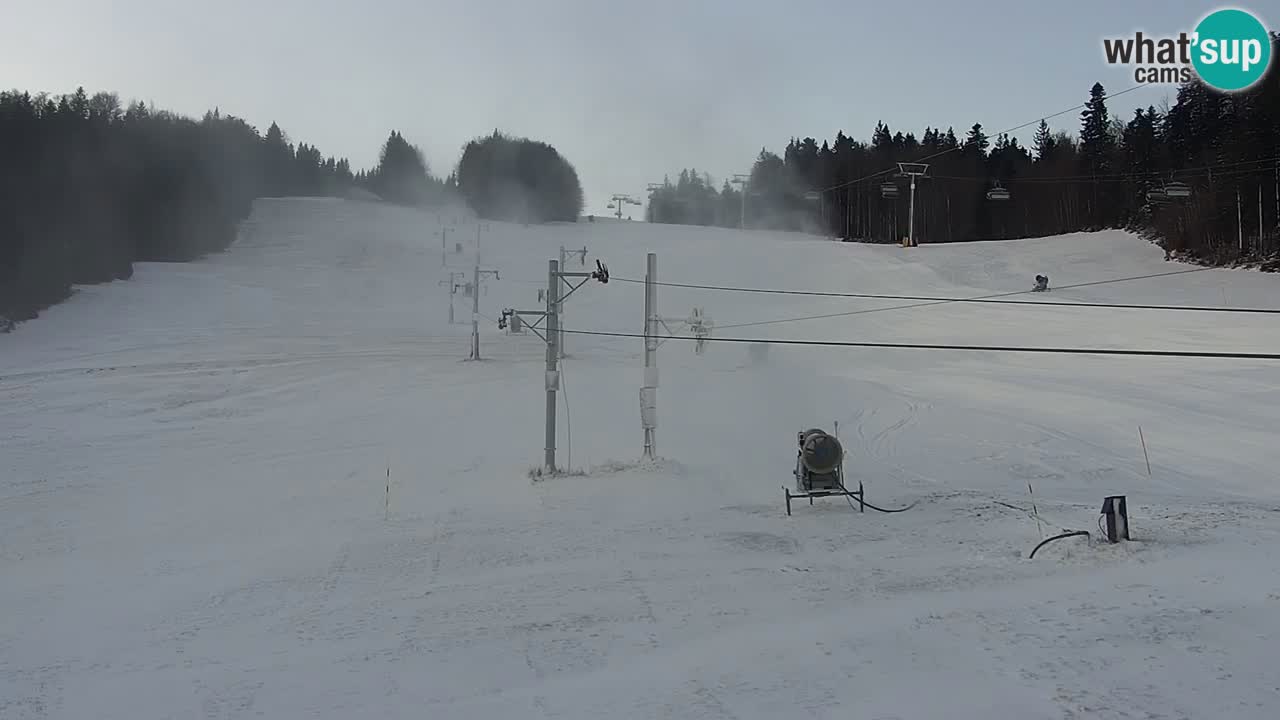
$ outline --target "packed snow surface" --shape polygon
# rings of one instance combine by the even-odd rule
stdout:
[[[585,284],[565,302],[569,330],[642,333],[645,253],[656,252],[661,282],[961,297],[1029,290],[1039,273],[1057,290],[1015,299],[1280,308],[1277,276],[1219,269],[1071,288],[1077,284],[1188,270],[1142,239],[1120,232],[909,248],[839,243],[813,236],[602,221],[525,227],[344,200],[261,200],[230,250],[192,264],[142,264],[131,281],[87,288],[0,341],[0,718],[917,718],[1280,718],[1280,480],[1276,476],[1280,365],[1270,361],[770,345],[665,341],[659,350],[657,461],[641,462],[642,339],[569,334],[559,397],[557,460],[574,473],[530,479],[544,452],[544,346],[535,334],[507,335],[495,323],[503,307],[535,310],[560,246],[589,251],[566,269],[586,273],[601,258],[614,278]],[[658,287],[657,306],[675,335],[694,307],[704,308],[718,338],[1280,352],[1276,316],[1145,310],[915,303]],[[858,512],[838,496],[783,509],[801,430],[839,425],[849,483],[864,483],[868,501],[903,513]],[[467,362],[472,298],[453,295],[456,324],[449,324],[449,281],[470,282],[478,245],[487,276],[479,293],[481,362]],[[1104,496],[1127,495],[1133,542],[1100,543],[1098,521]],[[1049,544],[1027,559],[1039,540],[1069,529],[1094,533]]]

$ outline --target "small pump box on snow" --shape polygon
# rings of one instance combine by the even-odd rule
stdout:
[[[1127,504],[1125,496],[1108,496],[1104,501],[1101,512],[1106,522],[1106,537],[1109,542],[1116,543],[1122,540],[1130,540],[1129,527],[1127,513]]]

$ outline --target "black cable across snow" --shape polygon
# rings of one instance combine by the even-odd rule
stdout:
[[[1070,531],[1045,539],[1033,549],[1029,555],[1029,559],[1034,558],[1035,553],[1042,547],[1047,544],[1054,541],[1071,537],[1080,536],[1090,536],[1089,531]]]
[[[971,297],[949,297],[780,289],[665,282],[654,282],[658,286],[746,293],[841,298],[923,301],[928,304],[963,303],[983,303],[987,304],[1146,310],[1260,314],[1280,314],[1280,308],[1259,308],[1090,302],[1019,300],[999,299],[1026,294],[1033,291],[1023,290],[991,295]],[[1060,286],[1053,288],[1058,291],[1082,287],[1154,278],[1205,271],[1213,268],[1204,267],[1192,269]],[[613,277],[613,281],[642,284],[644,279],[622,278]],[[803,318],[772,321],[766,322],[781,322],[813,318],[824,318],[830,316],[807,316]],[[871,311],[919,307],[924,305],[910,305],[899,308],[875,308]]]
[[[1094,348],[1032,347],[981,345],[953,345],[949,344],[800,340],[757,338],[735,338],[668,335],[667,339],[713,342],[838,347],[964,351],[1048,354],[1070,354],[1194,358],[1265,360],[1280,360],[1280,353],[1262,353]],[[565,334],[626,338],[645,338],[645,334],[562,329]]]

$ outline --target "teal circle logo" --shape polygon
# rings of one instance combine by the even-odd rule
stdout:
[[[1239,91],[1251,87],[1264,75],[1271,60],[1271,39],[1265,26],[1252,14],[1238,9],[1221,9],[1206,15],[1196,27],[1192,63],[1200,78],[1211,87],[1224,91]]]

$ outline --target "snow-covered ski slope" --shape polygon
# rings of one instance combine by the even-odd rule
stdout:
[[[491,223],[482,238],[483,266],[501,271],[481,294],[483,363],[467,362],[470,298],[455,297],[458,325],[448,325],[448,273],[472,271],[477,227],[459,224],[443,269],[436,214],[324,199],[261,201],[232,249],[194,264],[140,266],[133,281],[90,287],[0,340],[0,718],[1013,718],[1274,718],[1280,715],[1280,605],[1277,362],[782,346],[753,361],[747,345],[668,341],[659,349],[658,463],[640,466],[641,339],[569,335],[560,410],[560,460],[590,474],[529,481],[543,453],[543,348],[536,336],[505,336],[492,321],[504,307],[534,309],[560,244],[606,261],[615,280],[585,285],[565,305],[569,329],[641,332],[645,253],[656,252],[663,282],[920,295],[973,296],[1029,289],[1037,272],[1058,286],[1183,270],[1146,242],[1121,232],[910,249],[837,243],[807,236],[610,222],[532,227]],[[730,328],[737,324],[905,305],[901,302],[658,288],[659,312],[674,319],[702,306],[722,337],[1280,352],[1275,316],[952,304]],[[1023,296],[1029,299],[1280,308],[1277,277],[1244,271],[1212,270]],[[800,430],[840,423],[849,474],[879,506],[918,505],[902,514],[857,513],[837,497],[783,511]],[[1069,529],[1097,530],[1100,505],[1108,494],[1128,495],[1134,542],[1114,546],[1068,538],[1026,556],[1041,538]]]

